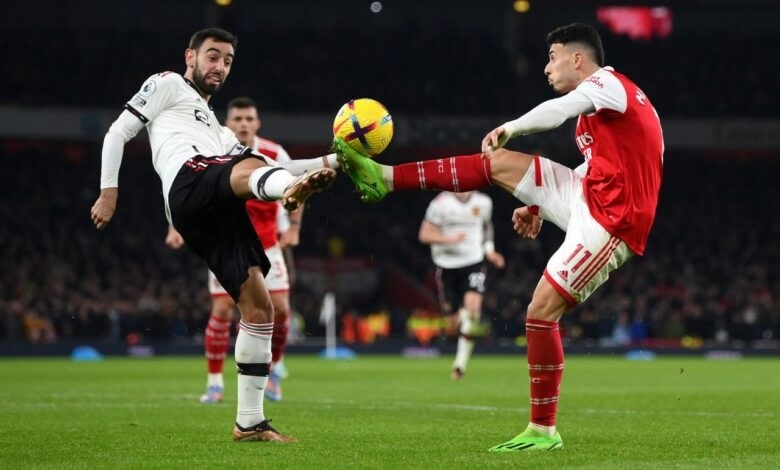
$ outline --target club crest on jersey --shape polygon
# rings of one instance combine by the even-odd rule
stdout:
[[[194,112],[195,119],[205,124],[210,127],[209,119],[207,114],[200,110],[195,109]]]
[[[156,82],[153,80],[148,80],[143,86],[139,94],[147,97],[152,95],[156,90]]]
[[[473,207],[472,210],[472,214],[477,217],[480,215],[480,208],[476,207]]]

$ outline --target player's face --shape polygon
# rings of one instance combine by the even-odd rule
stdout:
[[[192,65],[192,80],[199,89],[204,93],[208,95],[212,95],[222,87],[230,71],[234,58],[234,50],[232,44],[217,41],[211,38],[207,38],[196,51],[192,51],[188,56],[188,65]]]
[[[559,43],[553,43],[550,48],[548,54],[549,59],[544,71],[550,85],[557,93],[564,94],[570,92],[579,84],[579,78],[575,64],[577,60],[573,48]]]
[[[257,133],[260,127],[260,122],[256,108],[252,107],[244,108],[236,108],[229,109],[226,121],[226,126],[232,130],[241,144],[247,146],[252,145],[254,137]]]

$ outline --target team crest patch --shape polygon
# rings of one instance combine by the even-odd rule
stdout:
[[[153,80],[148,80],[143,86],[139,94],[147,97],[152,95],[156,90],[156,82]]]
[[[207,114],[200,110],[195,109],[194,112],[195,119],[205,124],[210,127],[209,119]]]
[[[472,208],[472,214],[475,216],[479,216],[480,214],[480,208],[476,207]]]

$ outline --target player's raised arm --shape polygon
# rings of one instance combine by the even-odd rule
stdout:
[[[552,129],[558,127],[567,120],[580,114],[594,112],[596,108],[592,101],[583,93],[577,90],[573,90],[566,95],[543,102],[517,119],[505,123],[489,132],[482,141],[482,152],[488,153],[504,146],[508,140],[521,135],[525,135]]]

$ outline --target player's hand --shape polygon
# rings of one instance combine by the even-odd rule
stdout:
[[[466,233],[464,232],[459,232],[454,234],[449,237],[449,241],[447,243],[453,244],[461,242],[466,238]]]
[[[300,238],[300,234],[299,225],[291,225],[289,229],[285,232],[280,235],[279,241],[281,248],[294,247],[299,245]]]
[[[182,247],[185,243],[183,238],[179,232],[171,225],[169,225],[169,229],[165,239],[165,244],[173,249],[178,249]]]
[[[481,149],[484,154],[489,156],[492,152],[504,146],[510,137],[503,126],[499,126],[488,133],[482,141]]]
[[[521,237],[528,239],[535,239],[541,230],[543,220],[538,214],[538,207],[534,206],[526,206],[515,209],[512,216],[513,228]]]
[[[94,204],[91,209],[91,219],[97,229],[101,229],[105,228],[115,213],[118,195],[118,188],[106,188],[101,191],[100,195]]]
[[[490,253],[486,253],[486,257],[489,262],[499,269],[503,269],[505,265],[505,259],[501,253],[495,252]]]

